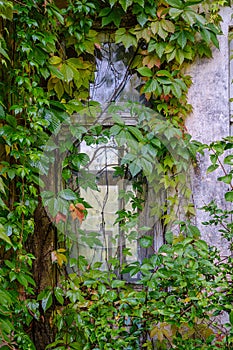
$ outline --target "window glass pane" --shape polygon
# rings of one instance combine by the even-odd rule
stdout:
[[[86,142],[85,141],[81,142],[80,147],[80,152],[88,154],[88,155],[90,159],[89,165],[88,167],[89,171],[93,171],[98,172],[107,168],[108,171],[113,170],[113,166],[117,166],[119,162],[118,146],[116,144],[115,140],[112,138],[107,144],[95,145],[87,146]]]
[[[103,104],[110,101],[118,101],[122,102],[133,101],[140,101],[140,95],[137,88],[140,84],[140,80],[137,74],[130,74],[128,67],[135,54],[131,47],[126,52],[124,47],[121,45],[113,43],[103,43],[100,51],[96,58],[96,66],[95,81],[90,87],[90,95],[92,100],[95,100]]]
[[[82,229],[87,236],[95,232],[97,233],[102,246],[98,245],[88,246],[85,242],[85,237],[80,237],[79,244],[79,253],[87,258],[91,262],[101,261],[105,263],[108,259],[121,256],[122,263],[127,262],[134,261],[137,256],[137,245],[136,236],[132,234],[133,229],[129,229],[127,233],[120,229],[119,224],[115,223],[117,216],[117,212],[122,209],[128,210],[132,209],[130,203],[125,203],[124,199],[118,197],[122,191],[129,191],[134,192],[129,180],[114,176],[114,166],[119,165],[120,153],[122,153],[122,149],[119,149],[112,138],[108,144],[104,144],[89,146],[83,141],[80,146],[80,152],[84,152],[88,154],[90,158],[88,169],[84,169],[89,173],[96,174],[96,180],[98,191],[90,188],[84,189],[80,187],[80,196],[92,207],[88,209],[88,215],[86,219],[82,224]],[[127,248],[131,251],[131,256],[123,257],[123,251]]]

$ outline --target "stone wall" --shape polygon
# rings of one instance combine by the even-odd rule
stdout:
[[[198,59],[188,72],[191,75],[193,82],[189,92],[189,101],[193,107],[193,113],[188,117],[186,125],[189,132],[194,139],[208,144],[215,140],[231,135],[230,108],[229,98],[230,92],[230,55],[228,35],[233,22],[231,16],[233,9],[227,7],[220,12],[223,19],[222,26],[222,35],[219,36],[220,49],[213,48],[213,59]],[[193,199],[197,214],[196,223],[201,230],[203,237],[210,243],[219,246],[224,254],[227,250],[227,245],[221,238],[216,227],[203,226],[202,222],[209,218],[200,208],[214,199],[220,204],[224,206],[224,194],[223,185],[215,180],[218,176],[222,176],[222,172],[206,174],[206,170],[209,164],[208,155],[198,157],[199,158],[197,167],[193,169],[192,181],[193,195]]]

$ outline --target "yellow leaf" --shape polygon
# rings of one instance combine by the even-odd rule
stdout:
[[[49,63],[53,65],[57,65],[61,63],[62,61],[63,60],[59,57],[57,56],[53,56],[49,59]]]
[[[158,328],[156,325],[150,332],[150,337],[152,338],[157,335]]]
[[[66,252],[66,249],[62,248],[60,248],[56,251],[60,253]]]
[[[61,99],[61,98],[64,93],[64,88],[62,83],[60,80],[54,85],[54,89],[59,99]]]
[[[9,155],[11,150],[11,147],[7,145],[5,145],[6,155]]]
[[[67,259],[65,255],[58,252],[59,250],[57,251],[52,251],[51,253],[51,257],[52,263],[58,262],[57,263],[60,267],[64,264],[62,263],[67,263]]]
[[[188,297],[183,300],[184,303],[188,303],[190,300],[190,298]]]
[[[204,323],[200,324],[198,324],[195,326],[195,330],[198,334],[202,334],[200,335],[205,339],[206,339],[214,333],[212,329],[208,327],[208,325]]]
[[[173,246],[174,245],[183,241],[184,240],[184,236],[181,234],[177,235],[179,236],[174,236],[173,242]]]
[[[168,338],[171,342],[173,335],[170,325],[166,326],[168,327],[162,329],[163,333],[167,339]]]
[[[159,341],[162,342],[164,337],[163,335],[163,331],[161,330],[159,325],[156,326],[152,329],[150,333],[150,337],[152,338],[156,336]]]
[[[164,335],[162,330],[158,329],[157,333],[157,337],[160,342],[162,342],[164,338]]]
[[[55,84],[53,80],[55,78],[52,77],[48,80],[47,87],[49,91],[53,89]]]
[[[189,323],[183,323],[179,328],[179,333],[181,334],[182,338],[182,339],[186,340],[190,338],[195,332],[195,329],[190,327],[188,324]]]
[[[67,263],[67,259],[65,255],[63,254],[57,253],[57,262],[60,267],[64,264],[62,263]]]

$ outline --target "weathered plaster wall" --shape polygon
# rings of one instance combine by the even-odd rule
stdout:
[[[187,126],[188,130],[194,139],[208,144],[213,141],[230,135],[230,120],[229,97],[229,46],[228,35],[229,29],[233,23],[231,16],[233,9],[227,7],[220,12],[223,19],[222,28],[223,35],[219,36],[220,50],[213,49],[213,59],[203,59],[197,60],[188,73],[192,76],[193,83],[189,93],[189,100],[193,107],[193,112],[189,117],[187,121]],[[206,220],[209,217],[202,211],[199,208],[208,203],[214,198],[217,202],[223,205],[224,192],[220,183],[216,183],[217,173],[206,174],[206,170],[209,164],[208,160],[208,156],[200,156],[197,168],[195,168],[192,182],[193,192],[193,198],[197,213],[196,223],[201,230],[203,237],[211,243],[216,244],[224,251],[226,251],[226,244],[221,238],[215,227],[207,227],[202,225],[202,221]]]

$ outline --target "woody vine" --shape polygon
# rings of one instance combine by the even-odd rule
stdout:
[[[163,349],[167,348],[192,349],[204,343],[206,349],[220,348],[221,344],[230,349],[232,342],[230,331],[222,336],[217,325],[215,331],[209,317],[225,311],[232,317],[231,308],[227,308],[214,278],[221,263],[218,252],[201,240],[199,230],[188,222],[179,222],[179,234],[177,238],[169,231],[165,232],[166,244],[142,261],[136,261],[129,265],[115,257],[108,261],[108,270],[101,270],[101,261],[91,265],[84,256],[72,257],[72,229],[76,224],[88,219],[88,203],[71,184],[73,173],[82,171],[91,159],[77,151],[82,140],[91,145],[106,143],[114,137],[119,148],[125,147],[125,153],[114,173],[121,178],[132,177],[135,192],[126,193],[132,209],[116,213],[116,221],[126,232],[143,209],[143,186],[146,178],[152,185],[156,194],[165,188],[168,194],[162,208],[152,208],[152,214],[160,217],[166,229],[173,220],[178,206],[178,193],[187,198],[191,195],[182,172],[187,171],[187,159],[195,157],[196,147],[185,130],[185,119],[191,108],[187,101],[187,94],[192,79],[184,73],[184,67],[192,63],[198,57],[211,57],[211,49],[218,46],[217,35],[221,33],[219,7],[226,5],[225,1],[177,0],[155,1],[142,0],[98,1],[0,1],[0,41],[1,77],[0,114],[1,118],[0,145],[1,162],[0,171],[0,245],[1,274],[0,281],[0,336],[2,349]],[[112,42],[133,53],[128,63],[127,76],[137,74],[140,79],[139,90],[148,107],[126,105],[137,121],[136,125],[126,125],[118,109],[111,104],[122,90],[123,82],[107,102],[112,114],[111,126],[106,129],[101,119],[106,111],[97,102],[90,99],[90,84],[94,82],[96,57],[101,54],[102,33]],[[139,275],[142,288],[136,289],[121,278],[123,274]],[[52,191],[48,190],[48,179],[54,164],[60,166],[62,177],[51,183]],[[62,141],[62,148],[58,148],[59,131],[66,124],[72,137]],[[154,245],[151,236],[136,237],[144,250]],[[188,203],[184,210],[189,219],[194,214],[192,204]],[[83,115],[92,120],[92,127],[83,125]],[[179,154],[179,162],[169,152],[169,146]],[[68,236],[65,232],[68,216],[72,218]],[[224,290],[227,281],[223,272],[220,279]],[[96,186],[92,178],[88,186]],[[177,268],[171,273],[171,265]]]

